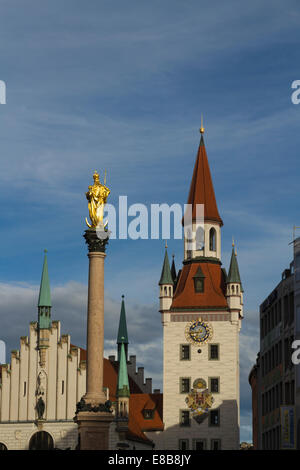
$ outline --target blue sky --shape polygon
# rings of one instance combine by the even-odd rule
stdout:
[[[53,317],[63,320],[63,331],[71,334],[74,342],[84,345],[87,271],[86,248],[82,237],[87,209],[84,195],[94,170],[108,170],[107,182],[112,191],[110,202],[115,203],[120,195],[127,195],[129,203],[185,203],[199,141],[200,115],[204,114],[205,140],[220,213],[224,221],[222,232],[222,260],[228,268],[232,235],[237,241],[239,265],[245,291],[245,316],[241,337],[241,439],[251,440],[251,400],[247,377],[258,348],[257,312],[259,305],[280,280],[281,273],[291,260],[292,225],[300,225],[298,194],[299,180],[300,108],[291,102],[291,82],[299,78],[300,13],[297,1],[208,2],[200,1],[100,1],[54,0],[50,2],[2,0],[0,22],[0,78],[7,84],[7,105],[0,105],[0,196],[1,200],[0,243],[1,338],[6,341],[8,351],[18,345],[19,337],[27,332],[28,322],[36,318],[37,288],[41,275],[43,248],[49,250],[49,268],[53,292]],[[163,256],[163,241],[120,241],[110,241],[106,263],[106,353],[114,352],[121,294],[125,294],[132,354],[136,353],[157,386],[161,386],[162,335],[158,309],[157,287]],[[170,252],[176,253],[177,267],[182,262],[182,242],[169,240]]]

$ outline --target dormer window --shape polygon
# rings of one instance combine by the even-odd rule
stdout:
[[[144,419],[153,419],[154,417],[154,410],[152,409],[144,409],[143,411],[143,415]]]
[[[205,277],[201,268],[201,266],[199,266],[197,271],[194,277],[193,276],[194,284],[194,288],[196,293],[203,293],[204,291],[204,283]]]

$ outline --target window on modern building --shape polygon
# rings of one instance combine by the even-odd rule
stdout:
[[[205,450],[206,448],[206,441],[203,439],[194,439],[193,442],[193,450],[199,450],[197,451]]]
[[[209,419],[209,425],[212,426],[219,426],[220,424],[220,410],[218,409],[213,409],[215,410],[210,410]]]
[[[279,299],[278,302],[278,320],[280,323],[282,318],[281,311],[281,299]]]
[[[190,360],[190,345],[188,344],[184,345],[180,345],[180,360]]]
[[[209,344],[209,360],[219,360],[219,345],[217,344]]]
[[[210,229],[209,236],[209,245],[210,251],[216,251],[216,231],[213,227]]]
[[[295,382],[293,379],[291,382],[290,396],[291,398],[291,405],[294,405],[295,403]]]
[[[278,318],[277,307],[277,303],[275,303],[274,306],[274,315],[275,327],[278,323]]]
[[[289,366],[290,359],[289,354],[289,340],[286,338],[284,341],[284,360],[285,368],[286,370]]]
[[[279,384],[279,400],[281,406],[283,403],[283,385],[281,381]]]
[[[283,363],[282,362],[282,341],[279,341],[279,364]]]
[[[292,336],[290,337],[289,350],[290,359],[289,362],[289,366],[292,370],[293,369],[292,354],[293,350],[292,345],[294,341],[294,337]]]
[[[190,412],[187,410],[181,410],[180,413],[180,425],[183,426],[190,426]]]
[[[190,378],[180,378],[180,393],[189,393],[190,391]]]
[[[287,295],[285,296],[284,297],[284,326],[287,326],[289,317],[289,308],[288,295]]]
[[[287,382],[285,384],[285,403],[286,405],[290,405],[290,384],[291,383]]]
[[[215,450],[214,451],[222,449],[221,448],[221,440],[219,439],[212,439],[211,442],[211,450]]]
[[[294,293],[292,292],[289,297],[289,324],[291,324],[294,320]]]
[[[187,439],[179,439],[179,450],[184,450],[182,451],[189,450],[189,440]]]
[[[211,393],[219,393],[219,378],[217,377],[210,377],[209,380],[209,388]]]

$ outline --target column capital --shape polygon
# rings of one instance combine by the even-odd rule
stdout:
[[[108,244],[109,236],[107,231],[107,237],[105,238],[99,238],[96,229],[89,229],[84,232],[83,238],[84,237],[88,246],[88,251],[91,252],[96,252],[105,253],[106,245]]]

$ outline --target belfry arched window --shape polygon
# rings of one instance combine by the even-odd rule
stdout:
[[[209,232],[209,245],[210,251],[216,251],[216,232],[215,228],[212,227]]]
[[[202,227],[198,227],[196,231],[196,250],[203,250],[204,246],[204,229]]]

